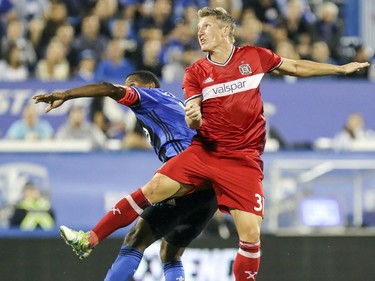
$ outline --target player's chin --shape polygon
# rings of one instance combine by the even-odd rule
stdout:
[[[208,52],[209,50],[208,46],[202,43],[200,43],[201,50],[204,52]]]
[[[204,52],[208,52],[211,50],[206,46],[201,46],[201,50]]]

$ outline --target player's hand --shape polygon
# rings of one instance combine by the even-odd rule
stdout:
[[[59,92],[56,93],[48,94],[37,95],[32,98],[35,100],[35,104],[42,102],[47,103],[50,105],[45,109],[46,114],[47,113],[51,110],[60,106],[64,103],[65,99],[64,98],[64,94]]]
[[[202,115],[200,106],[197,104],[193,103],[185,107],[186,116],[190,118],[191,120],[196,121],[201,121],[202,119]]]
[[[349,74],[354,72],[359,71],[364,68],[369,67],[370,64],[367,62],[361,62],[363,63],[356,62],[352,62],[347,64],[346,64],[342,66],[344,69],[344,74]]]

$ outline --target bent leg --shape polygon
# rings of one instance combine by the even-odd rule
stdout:
[[[126,226],[132,223],[142,213],[145,208],[151,205],[151,203],[156,203],[168,198],[173,195],[179,195],[180,193],[184,193],[194,187],[191,187],[182,185],[166,176],[158,173],[156,173],[152,179],[145,185],[116,203],[112,210],[107,213],[90,232],[89,242],[91,247],[95,247],[101,241],[118,229]]]
[[[237,210],[231,210],[230,212],[234,220],[240,240],[239,245],[239,249],[234,263],[233,270],[236,281],[242,281],[255,280],[259,269],[260,263],[260,230],[262,221],[261,217],[251,213],[243,211]]]

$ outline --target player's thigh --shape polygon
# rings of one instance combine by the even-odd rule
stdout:
[[[239,237],[240,240],[248,242],[255,242],[259,241],[260,237],[260,233],[262,220],[262,217],[246,211],[232,209],[230,212],[234,221]]]
[[[192,188],[187,185],[183,185],[176,181],[162,174],[156,173],[150,181],[145,185],[141,188],[143,193],[146,197],[151,203],[157,203],[162,201],[173,196],[179,195],[188,192],[188,190]]]

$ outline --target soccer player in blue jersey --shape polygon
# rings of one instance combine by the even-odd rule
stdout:
[[[163,263],[165,279],[167,281],[184,280],[184,272],[181,257],[186,247],[202,230],[217,209],[216,199],[213,190],[210,188],[204,191],[199,191],[180,197],[176,197],[148,207],[144,211],[139,208],[140,218],[126,236],[118,256],[106,277],[106,281],[130,280],[138,267],[145,249],[154,242],[162,237],[160,255]],[[127,76],[124,86],[116,85],[109,83],[96,83],[77,88],[45,95],[38,95],[34,97],[36,103],[43,102],[51,104],[46,108],[46,112],[58,107],[70,99],[85,97],[107,96],[130,108],[141,123],[159,159],[164,162],[183,151],[190,143],[195,131],[188,128],[185,121],[185,115],[183,103],[172,94],[161,89],[159,81],[153,73],[146,71],[136,71]],[[92,252],[92,245],[96,245],[114,230],[124,226],[123,218],[119,216],[118,221],[113,217],[117,213],[114,208],[89,232],[76,232],[63,225],[60,229],[61,233],[67,244],[71,245],[81,260],[86,257]]]

